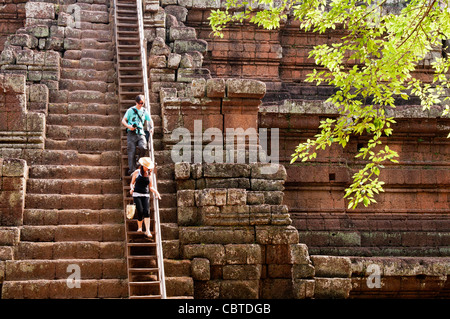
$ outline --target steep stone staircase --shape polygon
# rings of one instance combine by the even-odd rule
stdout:
[[[75,3],[81,7],[81,28],[66,28],[64,39],[64,51],[61,62],[59,89],[51,94],[48,109],[45,148],[38,158],[27,158],[29,169],[25,202],[24,223],[20,231],[20,240],[14,260],[5,262],[5,279],[3,283],[1,298],[126,298],[131,296],[128,285],[131,273],[127,273],[127,235],[133,236],[134,221],[124,221],[124,204],[130,202],[129,191],[130,178],[123,173],[127,171],[126,137],[120,120],[127,108],[135,103],[130,102],[139,90],[134,89],[127,99],[120,99],[121,88],[116,86],[117,64],[115,51],[139,58],[139,46],[130,44],[122,48],[115,48],[113,13],[109,0],[96,0],[94,5],[85,0]],[[169,151],[163,149],[160,106],[152,103],[152,118],[155,124],[154,142],[158,181],[158,188],[162,196],[160,211],[168,298],[193,298],[193,283],[189,261],[180,259],[178,236],[176,186],[174,179],[174,170]],[[145,277],[144,269],[152,266],[137,263],[132,269],[138,277]],[[126,0],[122,9],[133,16],[133,1]],[[127,83],[135,83],[137,70],[129,70]],[[133,29],[125,28],[124,36],[133,37]],[[60,5],[60,12],[66,11],[65,5]],[[131,18],[123,23],[134,22]]]
[[[120,140],[118,127],[119,117],[115,96],[113,48],[111,29],[109,22],[109,3],[99,4],[77,3],[82,9],[82,28],[66,32],[64,43],[66,49],[62,58],[58,94],[50,97],[47,121],[47,136],[45,148],[38,165],[30,165],[23,224],[18,251],[19,260],[8,261],[6,265],[6,281],[3,286],[3,298],[114,298],[127,296],[126,283],[127,276],[124,255],[124,234],[122,200],[122,190],[120,178],[119,159]],[[79,286],[68,284],[68,277],[81,280]]]
[[[178,248],[178,230],[176,210],[176,187],[174,179],[174,169],[168,152],[163,150],[162,142],[161,107],[152,107],[151,114],[154,126],[153,144],[148,146],[152,147],[156,162],[157,186],[162,198],[159,202],[159,213],[161,221],[161,232],[165,273],[165,282],[167,286],[167,298],[181,298],[193,296],[193,281],[190,275],[190,262],[177,260],[180,256]],[[143,72],[141,59],[137,4],[136,0],[116,0],[115,25],[116,50],[117,58],[117,69],[120,116],[124,115],[128,108],[135,104],[134,99],[137,94],[144,94]],[[157,263],[156,243],[143,238],[142,234],[136,233],[136,220],[126,220],[128,272],[130,298],[162,298],[161,293],[155,285],[159,282]],[[126,133],[122,128],[121,147],[121,161],[124,205],[133,202],[129,192],[131,178],[128,174],[128,163]],[[155,236],[155,212],[151,204],[151,231]],[[148,102],[155,106],[154,100]]]

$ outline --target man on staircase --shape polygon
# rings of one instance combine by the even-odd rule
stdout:
[[[135,97],[136,105],[129,108],[122,119],[122,123],[127,129],[127,142],[128,164],[129,167],[128,174],[132,174],[136,169],[136,155],[138,158],[146,156],[149,134],[153,134],[153,121],[144,106],[145,100],[144,95],[139,95]],[[144,130],[144,122],[148,120],[149,126],[149,131]]]

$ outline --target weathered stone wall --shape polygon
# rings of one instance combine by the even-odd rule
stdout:
[[[6,42],[8,36],[15,33],[18,29],[24,26],[25,14],[25,6],[26,0],[17,0],[13,1],[9,0],[0,0],[0,52],[3,51],[5,42]]]
[[[393,127],[396,134],[391,138],[382,140],[392,149],[399,153],[399,164],[393,165],[386,164],[380,176],[381,180],[385,181],[385,191],[376,196],[377,203],[367,208],[361,207],[354,211],[347,209],[348,202],[343,199],[344,190],[352,182],[352,176],[363,163],[354,159],[358,146],[367,141],[367,137],[363,136],[351,140],[346,149],[336,146],[320,153],[317,159],[307,163],[288,164],[296,145],[318,133],[317,128],[322,116],[335,116],[336,112],[331,106],[319,101],[286,101],[282,106],[261,106],[260,111],[260,126],[265,127],[280,127],[280,162],[285,164],[288,177],[286,184],[285,198],[294,224],[300,233],[300,240],[308,245],[312,254],[352,255],[365,256],[448,256],[450,222],[448,197],[449,163],[449,141],[446,137],[450,121],[437,115],[441,111],[437,108],[429,112],[423,112],[420,106],[399,107],[391,112],[398,123]]]
[[[192,275],[195,281],[195,298],[240,298],[244,299],[265,298],[305,298],[312,297],[314,293],[314,268],[311,263],[306,246],[298,243],[298,233],[292,226],[286,206],[282,204],[283,196],[282,190],[286,174],[283,166],[279,165],[276,173],[269,175],[261,174],[262,164],[223,164],[217,163],[203,164],[176,163],[175,168],[175,177],[177,182],[178,222],[180,226],[180,248],[183,258],[192,260]]]
[[[26,86],[25,75],[17,74],[0,73],[0,89],[3,93],[0,97],[0,148],[43,148],[45,136],[45,114],[30,111],[30,107],[45,108],[48,103],[48,90],[46,86],[41,84]]]
[[[4,268],[4,264],[6,260],[13,260],[16,248],[19,242],[20,234],[20,227],[23,222],[23,215],[25,202],[26,182],[28,175],[28,166],[24,160],[0,158],[0,287],[3,281],[3,277],[2,273]]]

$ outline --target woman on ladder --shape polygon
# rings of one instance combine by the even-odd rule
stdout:
[[[138,225],[138,232],[142,232],[142,224],[144,220],[146,231],[146,236],[151,239],[152,235],[150,231],[150,207],[149,202],[150,196],[150,192],[153,192],[158,199],[161,199],[159,192],[152,185],[152,179],[150,178],[154,168],[154,164],[149,157],[143,157],[139,159],[140,167],[133,172],[130,188],[131,188],[130,193],[136,206]]]

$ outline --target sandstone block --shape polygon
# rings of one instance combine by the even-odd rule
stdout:
[[[198,97],[200,98],[205,96],[206,86],[206,80],[202,78],[198,79],[194,79],[191,84],[191,90],[192,94],[194,97]]]
[[[3,163],[2,176],[11,177],[26,177],[28,172],[28,167],[26,161],[21,159],[3,159]]]
[[[168,56],[167,63],[167,67],[171,69],[177,69],[180,64],[181,60],[181,55],[176,53],[170,53]]]
[[[265,95],[266,91],[266,87],[265,83],[256,80],[244,79],[229,79],[226,81],[227,89],[227,97],[240,97],[253,98],[257,98],[261,99]]]
[[[350,258],[346,257],[334,256],[328,256],[314,255],[310,257],[313,264],[316,269],[316,277],[342,277],[347,278],[351,277],[352,271],[351,266],[351,262]]]
[[[261,264],[255,265],[225,265],[223,268],[223,280],[250,280],[254,279],[256,280],[260,279],[261,275]]]
[[[197,37],[195,28],[189,27],[178,27],[172,26],[169,30],[169,37],[170,41],[181,40],[189,40],[196,39],[196,37]]]
[[[195,280],[199,280],[203,281],[210,280],[211,275],[210,274],[210,262],[208,259],[204,258],[193,258],[191,262],[191,270],[192,278]]]
[[[315,284],[314,297],[319,299],[323,298],[330,299],[344,299],[348,298],[351,288],[351,278],[319,278],[315,277]]]
[[[197,257],[201,258],[205,258],[209,260],[210,265],[223,265],[225,261],[225,250],[223,245],[217,244],[209,244],[199,245],[196,244],[192,245],[183,245],[183,257],[189,259],[193,259]]]
[[[260,245],[254,244],[229,244],[225,246],[225,258],[226,264],[234,265],[239,264],[262,264],[263,262],[262,250]]]
[[[27,18],[40,19],[54,19],[55,17],[55,5],[51,3],[39,2],[27,2],[25,5],[25,10],[26,16]]]
[[[228,189],[227,192],[227,199],[226,201],[227,205],[246,205],[247,199],[246,189]]]
[[[191,171],[190,164],[185,162],[180,162],[182,163],[175,163],[174,168],[175,175],[175,179],[179,180],[181,179],[182,180],[189,179],[190,175],[190,169]]]
[[[226,299],[257,299],[259,296],[259,280],[225,280],[221,282],[220,292],[221,298]]]
[[[180,54],[196,51],[203,53],[203,54],[207,52],[208,45],[206,41],[201,39],[193,39],[189,40],[175,40],[174,43],[174,52]]]
[[[295,299],[309,299],[314,297],[315,280],[301,279],[294,279],[293,282],[293,294]]]
[[[208,79],[206,83],[206,92],[208,97],[225,97],[226,84],[225,79]]]
[[[199,219],[198,212],[198,208],[196,207],[178,207],[177,210],[177,216],[178,224],[186,226],[189,225],[195,225],[198,223]]]
[[[313,278],[315,275],[315,269],[313,265],[309,264],[296,264],[292,266],[292,278],[294,279]]]
[[[299,238],[297,230],[292,226],[256,226],[256,242],[260,244],[293,244],[298,243]]]

